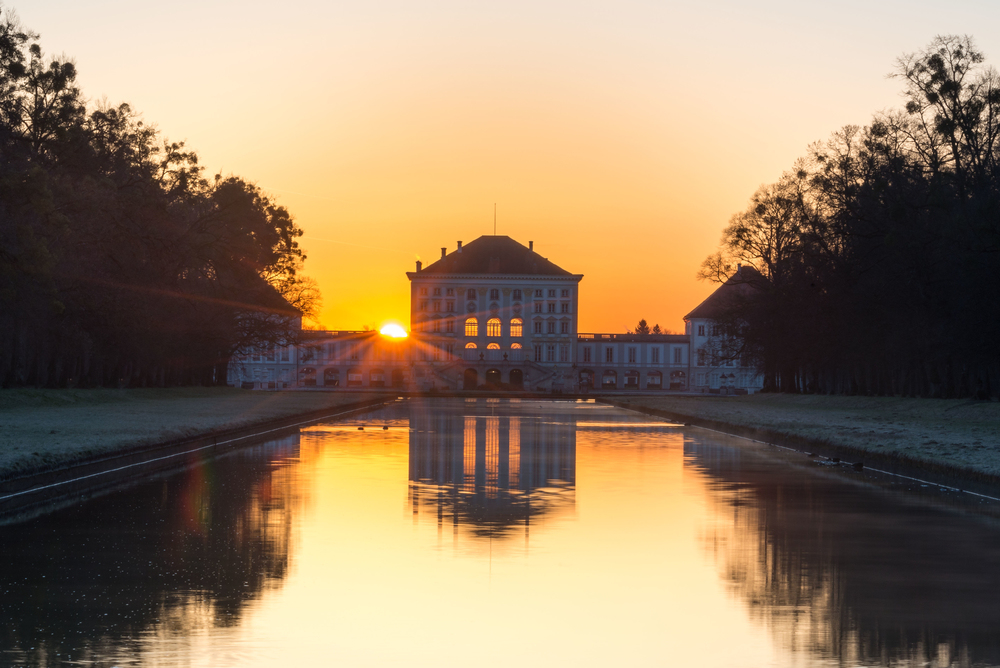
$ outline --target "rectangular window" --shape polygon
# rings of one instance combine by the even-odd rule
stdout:
[[[560,322],[560,333],[564,334],[568,334],[569,332],[569,322]]]
[[[535,290],[534,293],[534,298],[539,299],[543,297],[543,291],[541,290]]]
[[[555,333],[555,327],[556,323],[553,321],[551,321],[547,323],[547,331],[550,335]]]
[[[564,363],[569,361],[569,347],[566,345],[560,345],[559,352],[559,361]]]
[[[705,336],[705,326],[703,325],[698,325],[698,336]]]
[[[543,322],[535,320],[533,324],[533,332],[537,334],[541,334],[542,332],[542,323]]]
[[[512,296],[513,300],[522,300],[522,291],[519,289],[515,289]]]
[[[546,347],[546,361],[551,362],[555,361],[555,344],[547,344]]]
[[[707,357],[705,349],[698,349],[698,366],[705,366]]]
[[[455,311],[455,302],[453,301],[447,301],[446,304],[446,311],[450,313]]]
[[[548,297],[553,298],[556,296],[556,291],[555,289],[551,289],[549,290],[548,291]]]
[[[607,347],[605,350],[605,361],[608,363],[614,363],[614,356],[613,351],[615,350],[611,347]]]
[[[441,294],[441,288],[434,288],[433,291],[433,295],[436,296],[440,296]]]
[[[637,351],[635,347],[628,347],[627,351],[628,361],[629,364],[635,364],[637,360]]]
[[[283,348],[281,351],[281,362],[290,362],[290,354],[288,348]],[[331,344],[331,348],[332,346],[334,344]]]
[[[447,288],[446,291],[446,296],[454,296],[454,289],[452,288]]]
[[[539,343],[534,346],[534,361],[542,361],[542,347]]]
[[[561,292],[561,297],[563,298],[567,298],[570,296],[569,291],[568,289],[562,289]]]
[[[680,347],[674,347],[673,350],[673,360],[674,364],[682,364],[682,352]]]
[[[446,344],[447,359],[450,361],[454,359],[454,344]]]
[[[441,302],[436,300],[433,303],[433,311],[436,312],[440,312]]]
[[[450,320],[449,320],[447,321],[446,322],[446,332],[449,333],[454,333],[454,321]]]
[[[652,348],[650,351],[650,362],[657,365],[660,361],[660,348]]]
[[[540,302],[535,302],[534,305],[534,313],[542,313],[543,308],[543,304]]]
[[[570,313],[569,308],[569,303],[563,303],[560,305],[561,313],[566,314]]]
[[[433,332],[438,333],[441,331],[440,328],[440,320],[435,319],[433,322]]]
[[[556,311],[556,304],[554,303],[550,303],[546,306],[548,306],[548,313],[555,313]]]
[[[426,311],[428,306],[428,301],[423,299],[420,303],[419,310],[422,311]]]
[[[428,291],[426,287],[422,287],[421,289],[420,287],[420,295],[424,296],[428,294]]]
[[[491,289],[490,292],[490,298],[491,300],[495,300],[499,299],[499,290],[497,289]]]
[[[434,346],[433,349],[433,359],[436,361],[440,361],[441,357],[441,350],[438,346]]]
[[[583,348],[583,362],[591,362],[591,349],[589,346]]]

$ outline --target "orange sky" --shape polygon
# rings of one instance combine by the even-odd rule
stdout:
[[[440,248],[492,233],[493,203],[497,203],[498,231],[526,243],[570,272],[582,273],[580,331],[622,332],[642,317],[680,331],[682,317],[714,288],[694,278],[700,262],[716,248],[722,228],[761,183],[773,181],[815,142],[846,123],[865,124],[873,112],[899,105],[899,83],[885,78],[899,54],[920,49],[937,33],[971,33],[993,63],[1000,57],[1000,34],[980,28],[999,24],[1000,5],[969,0],[942,6],[925,2],[754,3],[588,2],[313,2],[171,2],[33,0],[11,5],[49,53],[65,53],[76,59],[84,92],[93,100],[128,101],[172,139],[183,139],[198,152],[209,173],[238,174],[256,182],[290,209],[305,232],[306,274],[319,280],[324,299],[322,326],[344,329],[408,320],[408,282],[404,276],[418,256],[426,262],[440,256]]]

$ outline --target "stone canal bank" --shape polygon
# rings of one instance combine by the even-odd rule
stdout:
[[[990,484],[1000,484],[1000,403],[987,401],[917,399],[911,398],[757,394],[731,397],[663,395],[607,398],[606,402],[677,421],[806,451],[912,474],[924,472],[943,476],[964,478]]]
[[[104,390],[0,390],[0,481],[112,456],[129,451],[153,449],[194,438],[277,425],[296,417],[321,417],[325,412],[349,409],[353,406],[386,399],[372,394],[313,392],[259,392],[225,388],[173,388],[168,389]]]
[[[763,394],[733,397],[662,395],[607,397],[599,400],[685,423],[871,465],[894,466],[1000,484],[1000,402],[869,397],[843,397]],[[361,393],[297,392],[257,392],[225,388],[180,388],[132,390],[0,390],[0,481],[136,450],[152,449],[168,443],[278,424],[296,417],[319,417],[328,410],[343,410],[392,397]]]

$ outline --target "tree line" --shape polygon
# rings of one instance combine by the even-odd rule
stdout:
[[[255,184],[235,176],[207,178],[195,152],[180,142],[167,140],[127,104],[88,103],[76,83],[78,69],[70,59],[46,57],[35,34],[22,26],[15,15],[0,5],[0,386],[133,386],[225,383],[229,358],[254,349],[293,341],[301,315],[313,314],[320,298],[313,282],[299,273],[305,258],[296,240],[302,233],[287,210],[270,199]]]
[[[938,36],[922,51],[900,57],[891,76],[902,84],[905,107],[876,114],[868,126],[846,126],[814,145],[777,182],[759,187],[745,210],[733,216],[723,234],[720,250],[703,262],[700,277],[730,284],[729,297],[719,319],[730,345],[715,345],[716,356],[739,356],[759,369],[771,391],[936,397],[989,396],[1000,393],[1000,103],[1000,79],[969,36]],[[753,269],[735,276],[738,263]]]

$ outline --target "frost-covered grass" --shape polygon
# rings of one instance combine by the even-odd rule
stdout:
[[[216,430],[248,426],[274,419],[364,400],[374,395],[304,391],[294,392],[257,392],[228,388],[177,388],[171,389],[104,390],[0,390],[0,479],[125,448],[162,442]]]
[[[628,400],[631,406],[642,406],[696,419],[705,419],[740,427],[749,427],[884,456],[901,457],[916,463],[944,466],[1000,477],[1000,403],[959,400],[940,400],[882,397],[844,397],[834,396],[757,394],[737,397],[695,397],[683,396],[635,397]]]

